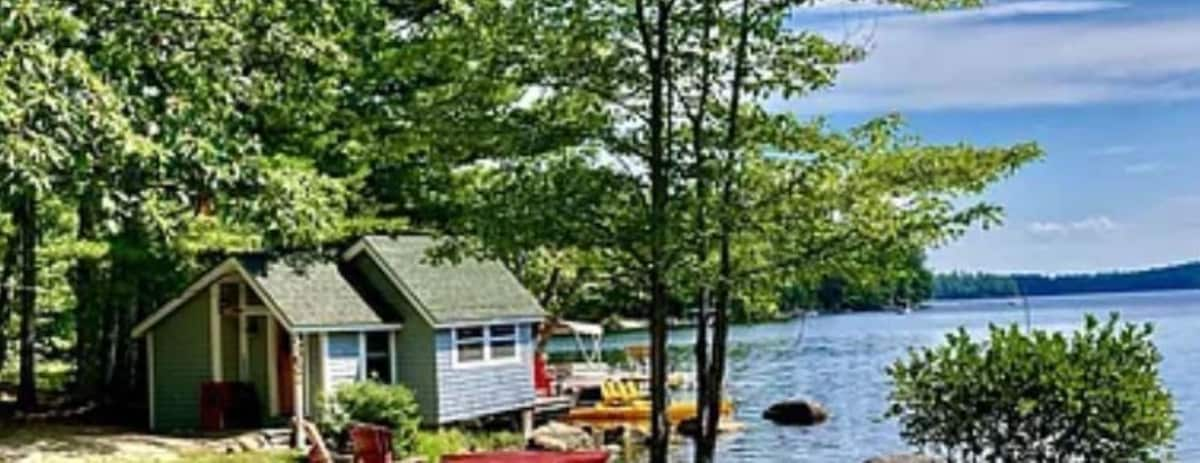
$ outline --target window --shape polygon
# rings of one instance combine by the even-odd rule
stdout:
[[[490,326],[490,338],[489,342],[490,350],[490,358],[494,360],[503,359],[513,359],[517,357],[516,344],[516,326],[512,325]]]
[[[218,306],[222,313],[238,310],[240,308],[239,297],[240,283],[220,283],[218,287]]]
[[[390,383],[392,378],[391,371],[391,351],[390,332],[366,332],[366,378],[385,383]]]
[[[332,390],[339,385],[355,381],[359,378],[360,368],[360,341],[358,333],[330,333],[327,337],[327,362],[326,366],[327,382]]]
[[[517,325],[494,325],[496,326],[458,328],[454,330],[455,350],[455,363],[460,364],[480,363],[491,361],[510,361],[518,358],[517,335]]]
[[[456,329],[456,357],[458,362],[463,363],[476,362],[485,360],[485,336],[483,327],[472,327],[468,328],[460,328]]]

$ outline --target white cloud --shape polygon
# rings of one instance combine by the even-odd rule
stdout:
[[[1065,237],[1081,233],[1094,234],[1101,234],[1113,231],[1118,228],[1118,224],[1106,216],[1094,216],[1071,222],[1040,221],[1029,224],[1028,231],[1033,235],[1041,237]]]
[[[1200,15],[1148,18],[1144,15],[1119,20],[1109,17],[1096,17],[1093,13],[1124,7],[1120,3],[1092,1],[1029,1],[1003,3],[977,10],[922,15],[910,14],[875,17],[868,36],[850,41],[870,40],[871,53],[864,62],[844,66],[837,88],[796,102],[776,101],[771,104],[777,109],[810,112],[851,111],[924,110],[954,108],[988,108],[1135,101],[1159,101],[1200,98],[1200,54],[1195,51],[1200,39]],[[854,27],[839,23],[810,26],[831,37],[840,38]],[[1002,18],[1051,14],[1063,15],[1049,20],[1017,21]]]
[[[1137,175],[1153,173],[1159,171],[1163,165],[1157,162],[1142,162],[1127,165],[1124,167],[1124,171],[1129,174]]]

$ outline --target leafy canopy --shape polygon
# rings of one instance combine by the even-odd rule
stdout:
[[[903,438],[913,445],[959,461],[1160,461],[1168,450],[1177,427],[1172,399],[1159,378],[1158,366],[1162,358],[1152,341],[1153,327],[1121,324],[1115,313],[1104,324],[1089,314],[1082,329],[1070,334],[1037,330],[1027,335],[1015,326],[1004,328],[992,326],[986,339],[976,341],[964,330],[948,335],[945,345],[916,350],[887,369],[894,383],[887,415],[899,419]]]

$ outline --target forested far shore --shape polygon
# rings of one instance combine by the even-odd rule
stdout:
[[[1136,271],[1118,271],[1084,274],[1054,275],[1028,274],[1000,274],[957,272],[936,275],[934,283],[933,296],[937,299],[960,299],[1058,295],[1092,293],[1131,292],[1169,290],[1200,289],[1200,261]]]

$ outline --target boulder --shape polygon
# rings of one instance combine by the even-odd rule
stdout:
[[[786,425],[809,426],[824,423],[828,418],[829,414],[822,405],[813,401],[801,400],[791,400],[774,404],[764,411],[763,418],[780,425]]]
[[[895,454],[875,457],[867,460],[865,463],[943,463],[946,461],[939,458],[913,454]]]
[[[561,423],[552,422],[534,430],[529,440],[530,448],[553,451],[571,451],[591,449],[594,445],[594,441],[591,435],[585,430]]]

